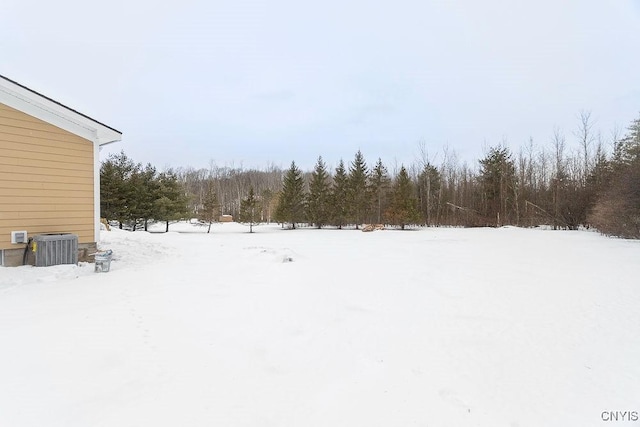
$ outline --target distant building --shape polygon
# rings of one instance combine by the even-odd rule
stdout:
[[[221,215],[219,218],[219,222],[233,222],[233,216],[231,215]]]

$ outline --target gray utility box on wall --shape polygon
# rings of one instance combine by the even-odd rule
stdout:
[[[78,260],[78,235],[67,233],[57,234],[42,234],[34,236],[33,240],[35,246],[34,250],[35,254],[35,265],[38,267],[43,267],[64,264],[77,264]]]

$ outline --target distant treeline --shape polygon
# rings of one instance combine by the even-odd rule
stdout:
[[[313,171],[302,172],[293,161],[286,171],[272,164],[261,170],[212,164],[206,169],[180,168],[159,173],[150,165],[135,164],[123,152],[109,157],[101,166],[101,207],[103,216],[134,228],[143,226],[150,220],[167,221],[196,217],[210,224],[224,213],[251,224],[275,221],[294,228],[300,224],[318,227],[358,227],[363,224],[387,224],[403,228],[413,225],[442,226],[494,226],[511,225],[526,226],[549,225],[555,228],[570,229],[593,227],[606,234],[640,239],[640,118],[633,121],[625,133],[613,131],[608,141],[594,131],[590,113],[582,113],[572,147],[568,146],[565,136],[557,129],[547,147],[536,146],[532,141],[515,153],[502,144],[490,147],[474,167],[459,161],[455,152],[445,149],[438,155],[439,163],[430,157],[425,146],[420,144],[420,157],[413,164],[395,166],[391,172],[381,160],[369,165],[359,150],[348,164],[341,160],[332,171],[320,156]]]

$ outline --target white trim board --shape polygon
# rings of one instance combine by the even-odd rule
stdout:
[[[122,133],[93,120],[75,111],[9,80],[0,76],[0,102],[8,106],[44,121],[90,141],[103,145],[122,140]]]

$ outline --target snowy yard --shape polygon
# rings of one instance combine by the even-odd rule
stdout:
[[[603,426],[603,411],[640,411],[640,242],[606,238],[595,233],[518,229],[423,229],[412,231],[299,230],[283,231],[277,226],[259,226],[252,235],[241,224],[216,224],[209,235],[179,223],[167,234],[103,230],[101,247],[115,250],[110,273],[94,274],[92,263],[75,266],[0,268],[0,426],[306,426],[489,426]]]

